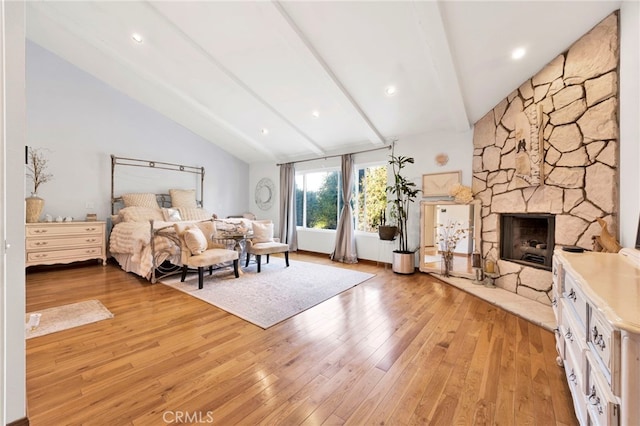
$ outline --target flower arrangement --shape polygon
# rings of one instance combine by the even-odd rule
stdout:
[[[462,228],[462,223],[448,220],[447,224],[438,224],[438,243],[443,256],[444,268],[444,276],[449,276],[453,261],[453,255],[459,241],[464,238],[465,235],[468,231],[468,229]]]
[[[35,148],[29,147],[28,152],[27,176],[33,181],[34,189],[31,195],[36,196],[40,185],[49,181],[53,178],[53,175],[46,172],[48,161],[39,149]]]
[[[455,202],[467,204],[473,200],[473,193],[471,188],[467,186],[462,185],[458,183],[452,185],[449,191],[449,195],[455,198]]]

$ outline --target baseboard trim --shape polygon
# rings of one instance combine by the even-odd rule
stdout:
[[[316,252],[306,250],[302,250],[298,249],[296,253],[312,256],[326,258],[330,258],[330,254],[326,253]],[[362,263],[367,264],[379,266],[391,266],[391,263],[379,261],[368,259],[364,259],[358,258],[358,263]]]
[[[7,426],[29,426],[29,421],[28,417],[24,417],[24,418],[19,419],[9,423],[7,423]]]

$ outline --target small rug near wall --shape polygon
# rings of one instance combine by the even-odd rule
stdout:
[[[27,339],[44,335],[88,324],[106,319],[113,318],[114,315],[98,300],[89,300],[85,301],[51,308],[29,313],[25,315],[26,332],[25,335]],[[28,326],[31,314],[41,314],[39,324],[34,328]]]
[[[239,278],[234,277],[232,269],[226,268],[216,271],[210,276],[205,272],[204,288],[199,291],[197,274],[189,274],[182,284],[179,276],[163,279],[162,283],[182,291],[246,320],[265,329],[308,309],[344,291],[361,283],[376,275],[352,270],[292,260],[287,269],[282,258],[272,256],[269,264],[261,263],[261,273],[256,272],[256,263],[251,263],[248,268],[243,268],[243,272]]]

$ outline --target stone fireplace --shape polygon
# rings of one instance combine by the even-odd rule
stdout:
[[[475,198],[481,202],[482,231],[481,250],[484,261],[491,260],[497,263],[497,286],[549,305],[552,282],[550,268],[550,252],[553,246],[573,245],[591,249],[593,236],[600,234],[601,228],[595,219],[604,218],[612,235],[617,235],[617,216],[619,209],[617,183],[619,178],[618,70],[619,57],[618,16],[617,11],[606,18],[540,71],[511,93],[475,124],[473,139],[474,146],[472,187]],[[506,237],[501,218],[511,217],[511,226],[525,214],[531,215],[532,220],[553,217],[553,224],[547,222],[547,232],[553,232],[552,239],[535,233],[541,222],[534,222],[516,235]]]
[[[500,244],[499,249],[500,259],[539,269],[551,270],[555,236],[555,215],[521,213],[523,214],[500,214]]]

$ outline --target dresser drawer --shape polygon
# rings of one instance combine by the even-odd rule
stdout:
[[[53,250],[61,248],[68,248],[90,246],[101,246],[103,238],[101,234],[91,234],[76,237],[56,238],[27,238],[26,243],[26,249],[30,251],[41,250]]]
[[[564,363],[564,367],[567,380],[571,393],[577,417],[582,425],[586,424],[587,414],[587,409],[585,393],[586,388],[585,383],[584,353],[579,353],[577,360],[571,352],[568,352]]]
[[[603,376],[595,358],[590,352],[586,352],[587,372],[587,382],[586,380],[587,390],[586,401],[590,419],[592,424],[597,425],[619,425],[620,408],[614,396],[611,392]]]
[[[36,251],[27,253],[27,264],[65,263],[70,262],[97,258],[101,258],[105,255],[101,247],[90,247],[86,248],[81,248],[61,250],[56,250],[41,252]]]
[[[64,223],[62,224],[28,225],[26,228],[26,237],[60,236],[71,235],[69,236],[78,235],[103,235],[103,224],[99,223],[94,224],[82,223],[75,224],[71,223]]]
[[[584,334],[584,328],[576,322],[574,318],[570,315],[566,315],[566,308],[563,307],[564,313],[561,318],[561,323],[559,327],[561,335],[564,341],[565,345],[565,359],[569,359],[572,357],[574,360],[581,363],[578,367],[582,368],[582,352],[587,348],[586,343],[586,337]],[[564,299],[560,303],[565,304]],[[566,355],[566,353],[570,353],[572,356]]]
[[[614,393],[619,394],[620,372],[619,373],[620,359],[620,332],[613,329],[609,322],[605,320],[601,312],[596,309],[591,309],[589,320],[589,327],[588,340],[591,350],[596,356],[596,360],[601,363],[604,375],[611,389]]]
[[[586,297],[574,279],[569,274],[565,274],[564,279],[564,287],[563,296],[568,303],[567,304],[576,314],[580,321],[582,326],[586,329],[588,314],[588,305]]]

